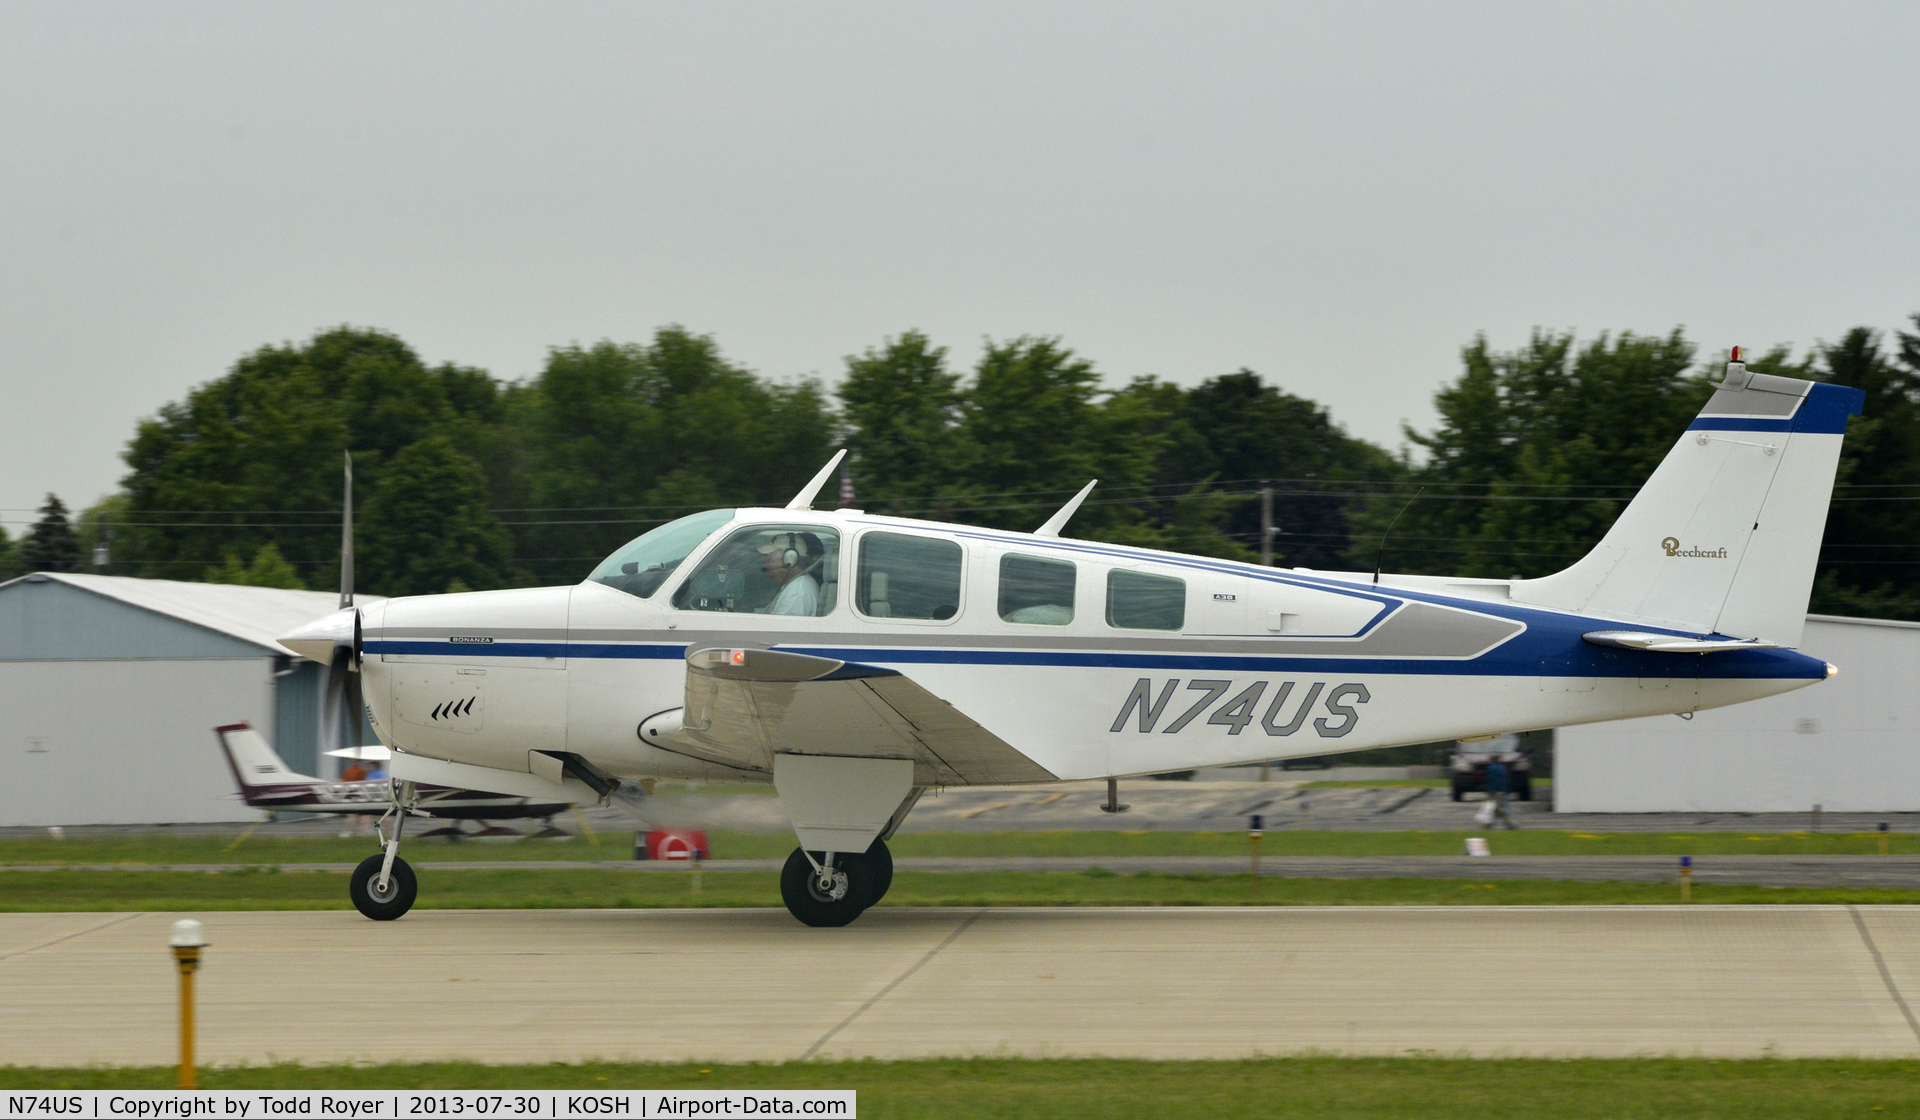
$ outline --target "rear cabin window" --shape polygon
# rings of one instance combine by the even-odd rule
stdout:
[[[954,617],[959,607],[963,550],[956,542],[935,538],[872,531],[860,538],[855,601],[860,612],[871,617],[944,621]]]
[[[1184,579],[1123,570],[1114,570],[1109,573],[1107,591],[1106,620],[1111,627],[1128,629],[1179,630],[1183,627],[1186,590]]]
[[[1019,555],[1006,555],[1000,561],[998,596],[998,612],[1001,619],[1010,623],[1049,625],[1065,625],[1073,622],[1076,569],[1072,562]]]

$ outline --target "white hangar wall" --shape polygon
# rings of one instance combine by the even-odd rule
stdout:
[[[236,786],[211,729],[243,720],[258,728],[273,727],[272,658],[252,659],[32,661],[0,663],[0,710],[16,751],[13,769],[0,784],[0,824],[12,826],[123,823],[196,823],[256,820],[260,814],[232,796]]]
[[[1810,615],[1799,650],[1838,666],[1838,676],[1792,692],[1732,707],[1700,712],[1690,721],[1664,716],[1564,728],[1556,731],[1553,791],[1556,812],[1782,812],[1810,810],[1816,804],[1831,812],[1920,811],[1920,624]]]

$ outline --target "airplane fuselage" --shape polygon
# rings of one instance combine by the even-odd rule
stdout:
[[[1717,707],[1803,687],[1829,675],[1827,663],[1786,649],[1756,649],[1693,655],[1604,648],[1581,637],[1611,625],[1606,618],[1511,603],[1505,581],[1343,575],[1274,568],[1090,542],[867,515],[758,509],[737,511],[644,596],[598,581],[562,587],[394,599],[362,608],[364,692],[382,741],[409,754],[526,772],[531,751],[575,754],[612,776],[767,781],[775,749],[833,754],[832,744],[773,744],[718,755],[645,732],[650,720],[670,728],[686,700],[688,651],[719,647],[775,649],[899,671],[1062,780],[1192,769]],[[821,613],[803,616],[756,611],[741,571],[702,565],[729,536],[754,525],[830,538],[832,570],[816,570]],[[929,611],[902,605],[905,572],[875,585],[872,567],[904,538],[951,557],[951,601]],[[1006,585],[1027,569],[1038,565],[1059,601],[1010,611]]]

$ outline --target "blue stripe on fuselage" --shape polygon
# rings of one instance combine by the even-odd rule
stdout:
[[[860,664],[891,665],[934,664],[998,666],[1111,668],[1280,673],[1340,673],[1347,674],[1718,679],[1820,679],[1826,676],[1826,662],[1788,650],[1740,650],[1701,655],[1613,649],[1586,644],[1578,635],[1596,624],[1591,620],[1566,619],[1563,627],[1537,627],[1486,654],[1468,660],[1309,656],[1153,652],[976,649],[897,646],[812,646],[803,642],[779,643],[776,648]],[[484,646],[445,642],[367,640],[366,653],[457,658],[500,657],[671,660],[685,657],[686,643],[496,643]]]

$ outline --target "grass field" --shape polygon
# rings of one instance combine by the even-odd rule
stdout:
[[[1116,873],[1095,869],[1082,872],[899,872],[882,906],[1506,905],[1624,905],[1677,903],[1676,885],[1537,880],[1487,881],[1445,879],[1262,879],[1257,897],[1246,875]],[[347,909],[346,873],[251,869],[231,872],[41,871],[0,874],[0,912]],[[740,907],[777,907],[781,904],[775,872],[703,872],[699,893],[686,873],[625,873],[595,870],[486,869],[420,871],[419,909]],[[1861,888],[1780,888],[1695,883],[1694,902],[1724,904],[1920,904],[1920,891]]]
[[[350,1067],[273,1066],[202,1070],[201,1088],[496,1089],[658,1090],[695,1088],[854,1089],[862,1117],[1033,1118],[1265,1117],[1312,1118],[1625,1118],[1863,1118],[1920,1116],[1920,1060],[1476,1060],[1436,1058],[1354,1059],[1308,1057],[1242,1061],[1196,1062],[977,1060],[729,1065],[608,1064],[493,1066],[460,1063]],[[0,1089],[170,1089],[175,1073],[171,1067],[55,1069],[0,1067]]]
[[[1459,831],[1325,831],[1289,829],[1264,833],[1261,852],[1273,856],[1460,855],[1468,835],[1488,835],[1501,855],[1735,854],[1800,855],[1878,853],[1877,833],[1616,832],[1606,833],[1536,830],[1494,833]],[[121,836],[0,840],[0,865],[57,864],[293,863],[355,862],[376,851],[372,838],[281,838],[254,836],[236,845],[226,837],[147,834]],[[1245,832],[1060,830],[1036,832],[904,832],[888,842],[897,858],[938,857],[1246,855],[1249,843]],[[415,841],[404,846],[411,862],[624,859],[631,857],[631,833],[603,834],[595,844],[580,836],[569,840],[498,843]],[[713,858],[785,858],[795,843],[790,833],[709,832]],[[1920,854],[1920,836],[1903,832],[1888,836],[1894,854]]]

